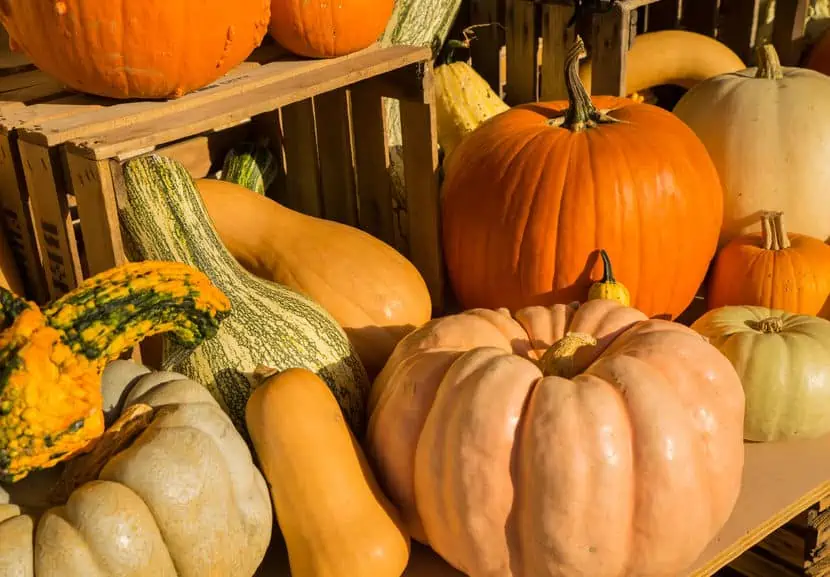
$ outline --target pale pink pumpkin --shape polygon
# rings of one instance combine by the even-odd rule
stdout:
[[[526,307],[512,318],[506,310],[473,310],[431,321],[402,340],[375,383],[371,397],[367,448],[390,498],[397,504],[413,537],[430,545],[452,565],[473,577],[588,577],[675,576],[692,563],[725,522],[736,502],[742,474],[744,397],[740,381],[730,362],[690,328],[664,320],[649,320],[643,313],[610,300],[595,300],[580,306]]]

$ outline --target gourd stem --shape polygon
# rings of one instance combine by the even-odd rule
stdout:
[[[600,249],[600,256],[602,260],[603,264],[603,276],[600,282],[604,283],[608,283],[615,284],[616,282],[613,272],[612,264],[609,257],[607,253],[604,249]]]
[[[545,376],[556,376],[566,378],[571,378],[580,372],[580,368],[576,365],[575,360],[576,353],[584,347],[593,347],[598,343],[594,337],[585,333],[573,332],[567,334],[561,339],[554,343],[545,353],[539,362],[539,366]]]
[[[768,317],[756,322],[754,328],[765,334],[776,333],[780,333],[783,329],[783,322],[781,318],[777,317]]]
[[[784,250],[790,248],[791,244],[783,222],[783,211],[766,211],[761,215],[762,233],[762,241],[764,250]]]
[[[776,80],[783,78],[783,70],[776,50],[772,44],[766,43],[756,49],[757,67],[756,78],[760,78]]]
[[[595,126],[606,118],[595,107],[579,76],[579,61],[587,56],[584,43],[581,37],[577,36],[566,57],[565,66],[565,82],[569,104],[562,127],[575,132],[579,132]]]

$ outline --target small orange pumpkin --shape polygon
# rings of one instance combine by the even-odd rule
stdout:
[[[340,0],[327,2],[302,0],[271,0],[271,15],[270,34],[280,45],[298,55],[314,58],[328,58],[346,55],[368,47],[373,44],[384,31],[392,14],[395,0]]]
[[[570,101],[524,105],[508,110],[478,127],[459,144],[445,170],[442,207],[444,248],[450,281],[463,308],[508,308],[514,311],[526,306],[585,301],[595,276],[591,274],[598,249],[606,248],[613,261],[617,279],[630,289],[632,305],[650,316],[676,317],[689,305],[703,280],[715,251],[722,221],[723,194],[717,172],[703,144],[683,122],[662,108],[621,98],[589,96],[578,78],[578,60],[586,54],[580,39],[567,57],[567,85]]]
[[[0,21],[9,33],[11,44],[25,53],[39,68],[79,91],[115,98],[161,98],[176,97],[207,85],[247,58],[260,43],[266,33],[269,16],[269,0],[174,0],[1,0],[0,5]]]
[[[766,211],[761,216],[762,232],[737,237],[721,250],[717,257],[709,284],[708,305],[709,309],[735,305],[759,306],[797,314],[816,315],[828,318],[830,310],[830,246],[815,238],[799,234],[788,234],[784,226],[783,213],[779,211]]]

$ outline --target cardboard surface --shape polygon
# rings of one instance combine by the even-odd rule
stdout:
[[[749,443],[745,444],[746,456],[742,491],[734,511],[726,525],[684,577],[707,577],[726,565],[766,536],[814,503],[830,496],[830,436],[815,441],[763,444]],[[402,577],[464,577],[460,573],[451,568],[429,549],[414,543],[409,567]],[[275,544],[255,577],[290,577],[286,552],[281,542]]]

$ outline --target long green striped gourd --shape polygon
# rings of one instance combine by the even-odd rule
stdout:
[[[238,145],[231,149],[225,157],[221,174],[221,180],[237,184],[260,194],[265,194],[278,174],[279,168],[276,158],[268,147],[257,143],[247,142]]]
[[[343,330],[322,307],[289,288],[257,278],[243,269],[224,247],[212,223],[193,180],[185,168],[175,160],[155,155],[130,160],[123,168],[127,199],[119,209],[119,218],[131,260],[162,260],[186,263],[203,272],[230,299],[231,311],[216,336],[191,352],[166,339],[164,369],[178,372],[197,382],[205,384],[244,434],[245,405],[251,391],[254,372],[260,365],[280,370],[300,366],[316,372],[331,388],[355,434],[361,437],[365,424],[365,408],[369,387],[366,372]]]
[[[397,0],[390,20],[380,41],[382,45],[431,46],[435,58],[445,42],[461,6],[462,0]],[[394,201],[397,206],[394,212],[397,219],[406,214],[406,197],[404,184],[402,150],[402,137],[399,101],[385,98],[384,105],[388,146],[390,150],[390,173],[392,184]],[[405,246],[408,241],[406,223],[398,221],[395,225]]]

